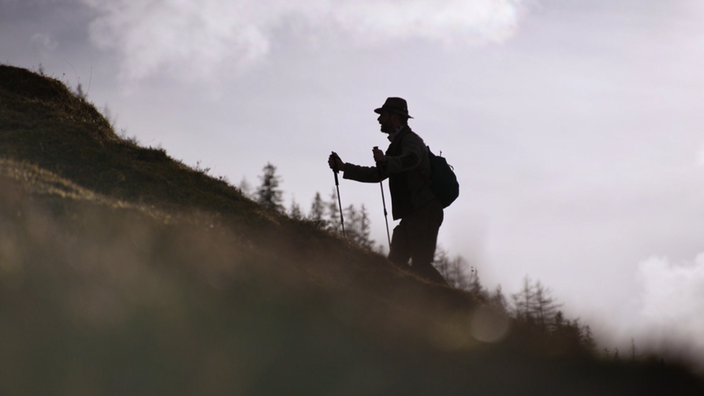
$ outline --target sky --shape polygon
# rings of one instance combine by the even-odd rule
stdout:
[[[704,115],[704,2],[691,0],[245,0],[0,0],[0,62],[44,72],[75,88],[79,83],[95,106],[108,109],[118,132],[137,138],[142,145],[165,148],[171,156],[239,184],[244,177],[253,187],[267,162],[276,165],[287,208],[294,201],[307,211],[317,191],[328,200],[335,183],[326,161],[332,149],[348,162],[372,166],[371,147],[388,145],[373,112],[389,95],[407,98],[413,130],[455,167],[462,195],[446,212],[438,243],[452,255],[461,255],[477,268],[483,284],[492,289],[500,284],[507,295],[518,291],[526,275],[550,288],[568,316],[590,325],[603,345],[680,344],[704,357],[704,135],[701,128]],[[365,206],[372,220],[372,238],[385,244],[386,236],[379,185],[340,181],[342,205]]]

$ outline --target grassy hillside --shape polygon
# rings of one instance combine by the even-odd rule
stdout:
[[[704,384],[680,366],[658,362],[604,361],[568,339],[564,342],[526,323],[511,319],[477,295],[429,284],[391,266],[383,257],[359,248],[307,222],[297,221],[267,210],[243,197],[235,188],[173,160],[162,150],[141,147],[118,137],[95,108],[71,93],[61,82],[18,68],[0,65],[0,395],[651,395],[704,395]]]

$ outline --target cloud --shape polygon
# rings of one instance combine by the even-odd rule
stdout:
[[[115,51],[121,56],[122,78],[137,80],[156,74],[166,73],[178,78],[197,79],[207,78],[216,69],[231,61],[241,67],[262,60],[271,50],[276,34],[295,24],[304,25],[295,33],[312,38],[323,36],[347,40],[356,45],[373,45],[412,38],[436,41],[448,46],[503,41],[511,37],[517,26],[524,0],[447,0],[443,1],[421,0],[142,0],[80,0],[98,13],[90,28],[91,39],[99,48]]]
[[[661,340],[665,336],[671,341],[685,342],[697,349],[700,353],[704,353],[704,318],[701,314],[704,310],[704,253],[700,253],[693,261],[675,262],[665,257],[651,257],[638,264],[637,277],[641,290],[639,315],[644,328],[653,329]]]
[[[30,41],[37,47],[43,50],[53,51],[57,48],[58,44],[53,38],[48,35],[44,34],[37,33],[32,36]]]

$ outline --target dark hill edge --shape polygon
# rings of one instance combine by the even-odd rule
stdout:
[[[229,213],[259,211],[259,207],[241,196],[237,190],[223,182],[196,171],[169,157],[164,150],[140,147],[117,136],[103,116],[89,103],[75,96],[59,81],[38,75],[27,70],[8,66],[0,66],[0,156],[32,163],[98,193],[129,201],[166,206],[198,208],[202,210]]]
[[[169,158],[163,150],[143,148],[117,137],[95,107],[76,97],[60,82],[17,68],[0,65],[0,158],[0,230],[0,382],[1,394],[323,394],[486,395],[565,394],[604,395],[703,394],[701,382],[676,365],[600,361],[587,352],[557,343],[526,324],[510,321],[510,332],[496,343],[478,341],[473,335],[476,314],[487,305],[479,298],[457,290],[434,287],[389,266],[383,257],[362,250],[305,222],[296,221],[264,209],[241,196],[236,189]]]

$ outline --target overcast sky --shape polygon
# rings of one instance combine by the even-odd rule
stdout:
[[[172,157],[210,169],[215,176],[225,176],[236,186],[244,177],[254,186],[267,161],[278,167],[287,206],[295,199],[306,211],[317,191],[327,199],[335,185],[325,160],[332,149],[346,161],[372,165],[371,147],[388,145],[372,111],[391,95],[408,99],[412,128],[455,167],[462,188],[459,200],[447,209],[439,243],[452,254],[461,254],[478,268],[483,284],[515,293],[526,275],[550,287],[571,318],[579,317],[610,341],[685,340],[704,354],[704,254],[704,135],[704,3],[697,0],[163,0],[0,0],[0,62],[44,71],[74,87],[79,83],[98,107],[108,106],[118,128],[147,146],[163,146]],[[386,238],[379,185],[341,181],[342,205],[365,205],[372,219],[373,237],[381,244]]]

